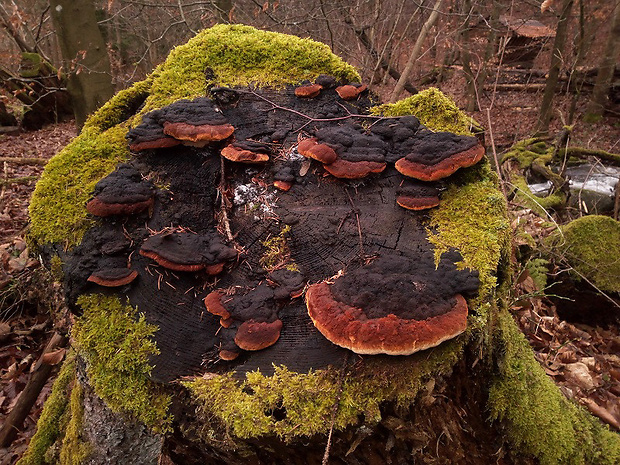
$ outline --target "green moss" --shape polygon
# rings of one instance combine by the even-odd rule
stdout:
[[[562,234],[556,234],[550,238],[550,243],[554,248],[554,255],[566,260],[572,268],[585,277],[603,291],[612,292],[620,292],[620,261],[615,251],[620,250],[620,222],[606,216],[598,215],[590,215],[575,220],[561,227]]]
[[[226,431],[240,438],[246,438],[274,434],[285,440],[290,440],[296,437],[328,433],[331,423],[331,413],[339,391],[340,375],[337,369],[322,370],[303,374],[292,372],[283,367],[276,367],[274,376],[266,376],[258,372],[248,373],[243,381],[236,381],[230,373],[223,375],[212,374],[183,383],[192,393],[204,417],[219,420]],[[363,420],[370,425],[381,420],[380,404],[389,400],[399,407],[406,407],[413,403],[420,388],[426,379],[449,373],[456,362],[461,358],[466,335],[427,351],[409,356],[406,361],[366,359],[355,372],[344,376],[334,427],[340,429],[357,424]],[[214,422],[205,420],[205,428],[213,428]],[[213,436],[212,431],[204,431],[205,437]]]
[[[287,224],[277,236],[273,236],[261,243],[266,249],[259,261],[260,265],[267,271],[272,271],[283,266],[292,271],[300,271],[296,264],[291,262],[290,251],[287,242],[287,236],[291,229],[292,228]]]
[[[513,173],[510,179],[511,184],[516,190],[515,196],[513,200],[515,203],[531,210],[538,215],[544,218],[550,216],[550,211],[562,208],[566,203],[566,196],[562,191],[557,191],[545,197],[539,197],[532,193],[526,181],[525,177]]]
[[[447,131],[463,135],[472,135],[476,132],[481,132],[482,128],[474,119],[468,116],[456,106],[455,102],[436,88],[431,87],[412,96],[392,104],[385,104],[377,106],[371,109],[372,114],[387,116],[394,116],[415,115],[423,125],[434,131]]]
[[[526,268],[530,276],[539,290],[544,290],[547,286],[547,278],[548,268],[550,264],[548,260],[541,258],[530,259],[526,264]]]
[[[167,431],[170,419],[166,413],[170,398],[148,380],[152,368],[149,362],[149,356],[159,353],[151,337],[157,328],[147,323],[143,315],[137,315],[137,311],[130,306],[124,304],[116,297],[93,294],[80,296],[77,301],[84,311],[83,315],[76,319],[72,332],[76,348],[88,361],[87,370],[91,384],[98,396],[102,398],[112,410],[128,412],[147,425],[158,431]]]
[[[86,204],[97,182],[114,170],[116,165],[130,156],[125,138],[127,127],[123,124],[99,133],[96,127],[87,128],[64,149],[49,161],[40,180],[37,184],[29,208],[31,223],[30,234],[37,244],[56,243],[70,247],[79,243],[84,233],[94,222],[87,217]]]
[[[90,449],[88,443],[81,439],[84,414],[83,397],[83,389],[80,383],[76,382],[72,390],[69,405],[69,420],[65,430],[65,434],[61,445],[59,461],[60,465],[79,465],[83,463],[88,455]]]
[[[131,87],[120,91],[100,108],[100,109],[88,118],[83,127],[83,131],[93,130],[100,133],[127,120],[135,114],[140,106],[148,96],[153,82],[153,75],[150,75],[147,79],[133,84]]]
[[[539,138],[531,138],[516,142],[502,157],[502,164],[509,160],[513,160],[517,161],[520,169],[524,169],[530,167],[534,161],[541,158],[546,162],[550,162],[552,157],[553,150],[553,146],[548,145],[545,141]]]
[[[307,39],[301,39],[294,36],[258,30],[249,26],[237,25],[218,25],[201,32],[186,44],[176,47],[169,55],[165,63],[154,72],[156,76],[149,100],[146,105],[147,109],[158,108],[181,98],[192,98],[205,95],[207,84],[231,86],[245,86],[251,84],[261,86],[276,86],[289,83],[294,84],[306,79],[312,80],[320,74],[329,74],[341,79],[357,81],[361,78],[353,67],[332,53],[327,45]],[[204,75],[207,69],[211,75],[208,82]]]
[[[542,465],[550,464],[620,464],[620,436],[614,433],[584,410],[566,399],[534,358],[530,347],[510,315],[503,310],[498,316],[495,344],[500,356],[498,361],[500,372],[492,381],[489,394],[490,417],[494,420],[503,420],[507,423],[509,437],[515,450],[537,457]]]
[[[48,62],[43,59],[38,53],[26,52],[22,52],[21,57],[21,63],[19,73],[21,77],[28,78],[35,78],[41,76],[48,76],[57,72],[55,68]]]
[[[17,463],[17,465],[37,465],[45,463],[45,455],[48,450],[62,434],[61,420],[67,408],[71,389],[71,385],[75,377],[75,363],[74,356],[70,355],[66,359],[53,386],[52,391],[45,404],[42,412],[37,424],[37,430],[30,442],[27,451]]]
[[[463,260],[460,266],[479,271],[480,291],[474,307],[487,301],[493,293],[497,283],[496,271],[501,259],[507,259],[506,254],[509,249],[511,230],[507,217],[507,206],[504,198],[498,189],[495,176],[487,162],[457,173],[455,181],[442,196],[439,207],[431,211],[429,240],[435,247],[435,255],[437,262],[441,255],[453,247],[461,253]]]
[[[50,273],[54,281],[59,283],[63,281],[64,277],[63,264],[62,259],[57,255],[53,255],[50,261]]]

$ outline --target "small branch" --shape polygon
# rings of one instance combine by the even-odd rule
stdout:
[[[616,163],[620,163],[620,154],[612,153],[601,150],[591,149],[580,147],[571,147],[564,149],[558,149],[558,156],[574,156],[584,158],[591,156],[598,157],[598,158]]]
[[[249,93],[272,105],[272,110],[279,110],[292,113],[309,120],[309,122],[325,122],[340,121],[355,118],[361,118],[381,120],[388,119],[395,119],[402,118],[399,116],[390,117],[371,115],[365,115],[349,113],[348,115],[340,117],[328,118],[315,118],[293,109],[281,106],[252,90],[249,91],[237,90],[237,92],[245,93]]]
[[[230,227],[230,223],[228,215],[228,211],[227,200],[225,196],[226,185],[225,172],[225,161],[224,157],[220,157],[221,165],[220,183],[218,187],[219,194],[221,199],[221,209],[222,221],[226,235],[227,239],[232,243],[234,242],[234,238]]]
[[[0,163],[6,162],[8,163],[12,163],[16,165],[46,165],[49,159],[39,158],[32,158],[10,157],[0,157]]]
[[[28,176],[26,177],[14,178],[4,179],[0,179],[0,186],[8,186],[16,184],[19,185],[23,185],[39,179],[38,176]]]
[[[59,333],[55,332],[45,348],[34,369],[24,389],[21,393],[14,407],[6,418],[3,426],[0,430],[0,447],[7,447],[11,444],[22,425],[25,420],[52,372],[53,365],[43,363],[43,357],[47,354],[66,345],[67,338]]]

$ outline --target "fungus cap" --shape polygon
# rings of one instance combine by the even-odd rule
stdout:
[[[164,122],[164,133],[171,136],[180,141],[187,141],[196,143],[205,142],[214,142],[226,139],[232,135],[234,131],[234,127],[230,124],[212,125],[208,124],[200,125],[194,125],[182,122],[174,123]]]
[[[276,343],[280,336],[280,332],[282,327],[282,321],[278,319],[272,322],[259,322],[251,319],[243,322],[237,331],[234,340],[238,347],[244,350],[253,351],[261,350],[270,346]]]
[[[438,206],[440,202],[438,189],[431,183],[421,183],[421,182],[405,180],[397,191],[397,196],[396,201],[398,205],[406,209],[417,211],[432,208]]]
[[[367,161],[359,161],[357,162],[349,161],[339,158],[336,161],[328,165],[324,165],[325,170],[337,178],[348,179],[359,179],[367,176],[372,173],[380,173],[387,167],[386,163]]]
[[[341,98],[345,100],[352,100],[358,97],[361,93],[367,89],[367,86],[363,84],[358,86],[347,84],[349,85],[340,86],[336,88],[336,91]]]
[[[223,157],[233,162],[248,163],[252,164],[255,163],[264,163],[269,161],[268,149],[265,148],[263,144],[253,143],[249,141],[244,142],[236,142],[225,147],[220,152]]]
[[[433,181],[450,176],[460,168],[472,166],[479,162],[484,156],[485,150],[475,137],[455,135],[451,133],[440,132],[438,133],[426,133],[419,138],[419,142],[412,147],[412,151],[404,157],[399,159],[395,165],[397,170],[404,175],[410,177],[424,181]]]
[[[322,282],[309,286],[306,292],[306,303],[309,315],[317,329],[331,342],[361,354],[373,354],[406,355],[434,346],[463,332],[467,323],[467,304],[461,293],[477,291],[479,283],[476,273],[457,269],[455,263],[461,256],[453,251],[443,255],[436,267],[432,250],[421,248],[406,255],[385,253],[370,263],[340,275],[332,282]]]
[[[125,267],[120,267],[116,268],[109,268],[96,270],[90,275],[87,281],[106,287],[118,287],[123,286],[132,282],[138,277],[138,271]]]
[[[335,300],[327,283],[319,283],[309,287],[306,293],[306,302],[309,314],[316,328],[333,343],[359,354],[409,355],[415,352],[436,346],[462,333],[466,329],[468,309],[465,299],[459,294],[455,295],[455,303],[449,312],[420,321],[400,318],[391,313],[384,317],[371,319],[364,318],[362,310],[342,303]]]
[[[163,267],[175,271],[195,272],[205,270],[212,275],[220,273],[223,269],[224,262],[236,256],[236,251],[224,245],[216,232],[209,235],[200,235],[184,232],[174,232],[153,235],[145,240],[140,250],[140,254],[154,260]]]
[[[300,154],[308,158],[314,159],[324,164],[329,164],[334,162],[338,157],[337,153],[332,148],[325,144],[319,144],[316,138],[308,138],[299,142],[297,149]]]
[[[93,192],[94,198],[89,201],[86,206],[87,211],[95,216],[104,217],[115,215],[128,215],[135,214],[148,209],[152,206],[155,189],[151,183],[142,179],[141,173],[130,165],[125,164],[119,166],[115,171],[97,183]]]
[[[297,87],[294,92],[297,97],[306,98],[313,98],[319,95],[323,87],[319,84],[313,84]]]

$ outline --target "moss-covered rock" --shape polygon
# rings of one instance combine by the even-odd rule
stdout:
[[[565,259],[577,273],[577,278],[584,277],[602,290],[608,292],[620,292],[620,263],[616,251],[620,250],[620,222],[606,216],[598,215],[590,215],[575,220],[560,228],[560,232],[550,237],[549,243],[553,248],[553,255],[560,259]]]

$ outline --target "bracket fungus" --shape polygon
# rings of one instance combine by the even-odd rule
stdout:
[[[355,85],[348,84],[346,85],[340,86],[336,88],[337,94],[344,100],[351,100],[356,99],[363,91],[367,90],[367,86],[363,84]]]
[[[210,275],[216,275],[222,272],[225,262],[236,257],[237,252],[233,249],[224,245],[217,233],[206,235],[199,235],[187,232],[168,232],[151,236],[145,240],[140,249],[140,254],[155,261],[164,268],[175,271],[195,272],[203,270]]]
[[[269,161],[270,146],[259,142],[251,141],[241,141],[239,142],[235,142],[223,148],[221,152],[220,152],[223,157],[233,162],[248,163],[264,163]]]
[[[219,324],[228,331],[221,331],[220,356],[223,360],[231,360],[231,356],[240,349],[248,351],[257,351],[271,346],[278,341],[283,324],[278,315],[280,308],[291,300],[301,296],[305,283],[303,276],[297,272],[284,269],[278,269],[268,274],[265,282],[261,282],[258,286],[245,292],[239,289],[234,289],[229,292],[222,290],[216,290],[211,292],[205,297],[204,302],[207,312],[219,317]]]
[[[479,162],[483,157],[485,152],[484,148],[475,137],[467,136],[461,136],[447,132],[439,132],[435,133],[428,131],[418,134],[409,146],[410,151],[406,156],[399,159],[395,165],[397,170],[406,176],[425,181],[435,181],[450,176],[460,168],[469,167]]]
[[[221,113],[216,110],[211,100],[205,97],[192,100],[183,99],[165,107],[146,114],[143,118],[142,123],[129,131],[127,137],[132,151],[140,151],[150,149],[168,148],[180,144],[202,147],[212,142],[218,142],[226,139],[232,135],[235,129]]]
[[[333,283],[323,282],[311,285],[306,292],[306,302],[309,314],[316,328],[331,342],[360,354],[408,355],[437,345],[460,334],[466,329],[468,308],[462,293],[476,291],[479,285],[476,273],[456,269],[453,260],[460,260],[459,254],[444,254],[436,269],[432,254],[425,252],[409,256],[385,255],[378,258],[369,265],[357,269],[335,279]]]
[[[318,84],[310,84],[295,88],[294,92],[297,97],[304,98],[313,98],[319,95],[320,91],[324,88]]]
[[[141,175],[136,169],[129,165],[121,165],[111,174],[97,183],[93,194],[93,198],[87,203],[86,208],[88,212],[96,216],[103,217],[115,215],[130,215],[139,213],[152,207],[153,205],[155,189],[151,183],[142,179]]]
[[[106,287],[119,287],[132,283],[138,276],[138,271],[125,267],[116,267],[114,268],[98,269],[89,276],[88,281]]]
[[[440,201],[439,196],[439,190],[432,184],[427,184],[408,180],[404,180],[402,184],[397,191],[397,195],[396,202],[402,207],[409,210],[424,210],[438,206]]]

